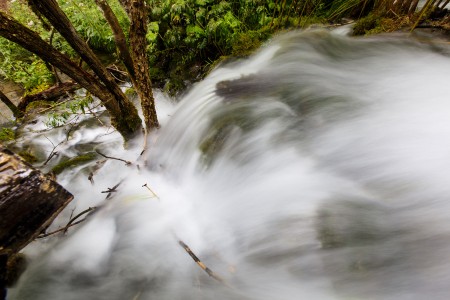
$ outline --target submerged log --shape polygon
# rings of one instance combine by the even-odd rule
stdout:
[[[32,167],[8,150],[0,147],[0,256],[7,255],[9,256],[19,251],[39,235],[44,229],[48,227],[61,210],[73,199],[72,195],[49,177]]]
[[[68,81],[51,87],[48,89],[38,93],[34,94],[27,95],[23,97],[18,105],[19,110],[25,111],[27,105],[32,102],[40,100],[51,101],[55,101],[66,94],[74,91],[82,87],[77,83],[72,81]]]

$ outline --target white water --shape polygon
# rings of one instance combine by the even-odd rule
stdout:
[[[136,140],[123,150],[119,134],[103,135],[108,129],[93,126],[80,128],[69,141],[60,145],[57,151],[70,157],[92,146],[109,155],[133,161],[134,166],[125,166],[123,162],[108,160],[94,177],[93,186],[87,179],[87,165],[60,174],[57,180],[75,195],[75,200],[54,224],[54,228],[65,224],[76,206],[75,214],[95,204],[102,207],[66,237],[49,238],[26,249],[34,261],[8,299],[32,300],[81,299],[259,299],[448,299],[450,279],[450,144],[450,59],[446,50],[401,40],[355,40],[323,32],[291,33],[277,38],[253,58],[221,67],[192,89],[175,108],[162,94],[157,97],[162,129],[149,138],[149,152],[139,159],[142,141]],[[224,279],[226,284],[219,283],[202,271],[179,244],[183,240],[205,264]],[[42,134],[34,134],[34,142],[49,151],[53,148]],[[103,191],[123,180],[112,199],[104,201]],[[65,138],[65,132],[55,130],[44,134],[55,143]],[[145,182],[156,194],[156,198],[143,186]]]

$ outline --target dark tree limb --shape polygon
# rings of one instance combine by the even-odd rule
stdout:
[[[71,218],[67,224],[63,227],[51,232],[42,234],[36,237],[39,239],[43,238],[62,232],[66,233],[68,229],[85,221],[86,217],[78,221],[75,220],[79,219],[82,215],[88,214],[96,209],[96,207],[89,207],[89,208],[81,212],[74,217]]]
[[[131,165],[132,163],[132,162],[119,158],[117,158],[109,156],[106,155],[97,150],[95,150],[95,152],[104,157],[108,159],[111,159],[121,161],[125,163],[127,165]]]
[[[0,100],[10,109],[13,114],[13,115],[15,118],[19,118],[23,117],[23,113],[0,89]]]
[[[133,67],[133,62],[130,53],[128,49],[126,38],[124,33],[122,29],[116,16],[109,5],[106,0],[95,0],[96,4],[100,7],[103,12],[104,16],[106,20],[110,26],[113,32],[116,46],[118,50],[120,59],[123,63],[133,81],[135,80],[135,71]]]

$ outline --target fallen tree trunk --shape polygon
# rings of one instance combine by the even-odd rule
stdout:
[[[49,226],[54,219],[73,198],[71,194],[50,178],[26,163],[21,159],[8,150],[0,146],[0,256],[5,255],[10,255],[16,253],[32,241],[44,230]]]
[[[32,102],[41,100],[50,101],[55,101],[66,94],[74,91],[81,88],[79,84],[73,81],[68,81],[51,87],[48,89],[38,93],[34,94],[27,95],[23,97],[18,105],[19,110],[25,111],[27,105]]]
[[[15,274],[16,270],[12,270],[16,254],[24,247],[32,241],[51,224],[54,219],[73,198],[71,194],[50,178],[26,163],[20,158],[8,150],[0,146],[0,300],[6,299],[6,286],[13,283],[11,280],[16,280],[22,270]]]

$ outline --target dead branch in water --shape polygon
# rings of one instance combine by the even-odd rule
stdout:
[[[81,223],[87,219],[85,218],[81,220],[77,221],[75,220],[79,219],[82,216],[89,213],[97,208],[98,207],[89,207],[89,208],[81,212],[74,217],[70,219],[68,223],[63,227],[49,233],[42,234],[37,237],[38,238],[44,238],[55,234],[61,232],[66,233],[69,228],[76,225]]]
[[[187,244],[180,240],[178,240],[178,242],[191,257],[196,263],[201,268],[211,277],[217,281],[223,284],[225,284],[225,281],[218,275],[206,266],[192,251]]]
[[[146,182],[143,186],[142,184],[142,187],[146,187],[153,195],[155,197],[159,200],[160,200],[159,196],[149,187],[147,183]]]
[[[117,188],[122,182],[121,180],[120,182],[111,188],[107,188],[107,190],[105,191],[100,192],[103,193],[108,193],[108,194],[105,199],[105,200],[110,198],[112,194],[112,193],[117,192]]]
[[[108,159],[111,159],[121,161],[125,163],[127,165],[131,165],[132,163],[132,162],[124,160],[124,159],[112,157],[106,155],[102,153],[97,150],[95,150],[95,152],[104,157]]]
[[[48,157],[44,163],[43,162],[43,166],[47,165],[47,164],[53,157],[58,155],[58,153],[59,152],[55,151],[58,146],[65,142],[64,140],[59,143],[56,145],[46,136],[44,135],[45,138],[52,144],[53,148],[50,153]]]

